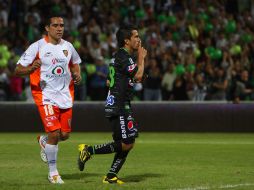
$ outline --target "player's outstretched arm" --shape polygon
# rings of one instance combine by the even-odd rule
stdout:
[[[33,72],[41,66],[41,61],[38,59],[36,60],[32,63],[33,64],[26,67],[22,66],[21,64],[17,64],[16,68],[15,69],[14,74],[17,76],[23,76],[31,74]]]

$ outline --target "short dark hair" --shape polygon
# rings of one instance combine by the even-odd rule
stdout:
[[[62,18],[64,17],[60,14],[55,14],[52,13],[48,14],[45,18],[44,22],[44,26],[49,26],[51,23],[51,18],[59,17]]]
[[[118,43],[118,47],[120,48],[124,46],[125,45],[125,41],[126,39],[130,39],[132,35],[132,31],[135,30],[137,30],[137,27],[133,25],[124,25],[120,27],[116,34],[116,38]]]

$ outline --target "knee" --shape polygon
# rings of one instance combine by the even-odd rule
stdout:
[[[61,132],[60,136],[60,140],[63,141],[67,140],[70,136],[69,133],[63,132]]]
[[[130,144],[128,144],[122,143],[122,151],[129,151],[134,147],[134,143]]]
[[[58,131],[49,132],[48,135],[48,139],[47,143],[50,144],[57,144],[59,140],[60,136],[60,131],[56,130]]]

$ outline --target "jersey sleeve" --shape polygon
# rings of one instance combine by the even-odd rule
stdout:
[[[17,64],[20,64],[25,67],[29,66],[34,60],[35,59],[38,52],[38,43],[36,42],[32,44],[28,47],[28,48],[23,54],[18,61]]]
[[[138,67],[136,63],[135,63],[131,57],[127,57],[129,58],[125,59],[123,64],[124,66],[124,71],[129,77],[133,78],[137,72],[138,71]]]
[[[68,44],[70,44],[70,48],[72,55],[71,60],[72,64],[80,64],[81,63],[81,59],[79,55],[71,43]]]

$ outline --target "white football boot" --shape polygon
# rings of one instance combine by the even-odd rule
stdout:
[[[62,180],[60,175],[58,175],[50,176],[49,174],[48,178],[49,182],[53,184],[64,184],[64,181]]]

